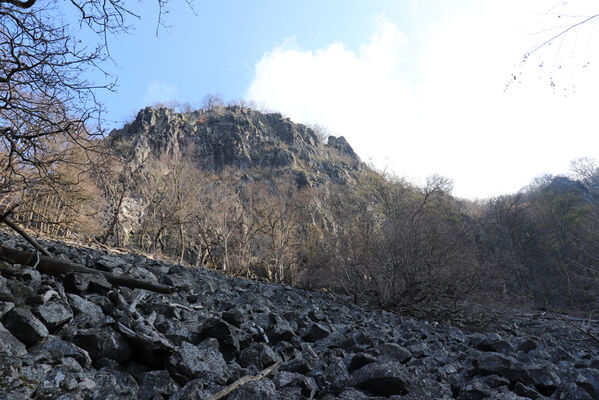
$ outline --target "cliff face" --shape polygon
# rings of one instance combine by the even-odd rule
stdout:
[[[364,165],[344,138],[330,137],[326,145],[315,130],[303,125],[294,123],[278,114],[266,114],[242,107],[232,106],[179,114],[167,108],[146,108],[140,111],[135,120],[121,129],[112,132],[110,136],[111,146],[121,155],[126,156],[135,167],[148,159],[158,160],[163,159],[178,160],[191,163],[203,169],[216,172],[228,167],[246,170],[253,178],[260,179],[260,171],[267,169],[279,176],[289,175],[300,186],[318,186],[329,183],[342,184],[352,183]]]

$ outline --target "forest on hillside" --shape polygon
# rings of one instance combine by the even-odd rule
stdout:
[[[475,306],[490,309],[508,306],[583,312],[597,311],[599,302],[599,168],[591,158],[573,162],[572,176],[547,176],[539,178],[519,192],[476,202],[452,197],[451,180],[434,175],[422,187],[364,166],[354,183],[299,186],[284,176],[250,179],[248,173],[259,176],[265,171],[227,167],[215,171],[205,170],[182,158],[150,158],[133,168],[126,156],[116,156],[105,140],[97,140],[92,152],[73,146],[47,173],[50,178],[35,180],[26,175],[33,172],[25,167],[13,176],[6,176],[0,204],[2,212],[17,204],[13,218],[24,227],[45,236],[95,242],[171,259],[191,267],[206,267],[233,275],[349,294],[357,303],[429,318],[446,319],[469,313]]]

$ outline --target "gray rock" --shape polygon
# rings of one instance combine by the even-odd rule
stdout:
[[[237,328],[219,318],[211,318],[203,324],[200,334],[200,339],[209,338],[216,338],[219,344],[219,348],[226,360],[234,359],[239,353],[240,346]]]
[[[131,351],[129,345],[122,335],[118,333],[109,327],[100,328],[80,329],[74,337],[74,343],[78,346],[87,351],[93,360],[104,358],[111,359],[121,363],[130,359]]]
[[[79,273],[69,273],[65,275],[64,284],[65,290],[70,293],[81,294],[89,292],[92,293],[106,294],[112,287],[112,286],[103,275],[99,274]]]
[[[134,379],[130,375],[123,372],[114,370],[108,368],[104,368],[91,375],[87,380],[94,384],[89,384],[91,393],[91,398],[95,400],[110,400],[129,399],[134,400],[138,399],[138,386]]]
[[[253,381],[237,389],[228,396],[227,395],[227,400],[252,400],[273,399],[277,399],[277,391],[274,383],[269,378],[264,378],[257,381]]]
[[[318,390],[318,388],[314,379],[300,374],[286,371],[280,371],[274,376],[273,380],[277,387],[278,388],[292,387],[296,387],[300,388],[300,392],[302,396],[310,398],[314,397]]]
[[[395,343],[385,343],[381,348],[380,352],[382,356],[383,361],[397,361],[401,363],[405,363],[412,358],[412,353],[407,349]]]
[[[92,325],[93,324],[104,320],[105,316],[101,307],[83,298],[78,295],[72,294],[67,294],[68,301],[75,314],[84,314],[87,320],[88,319]]]
[[[15,307],[15,304],[11,302],[0,301],[0,319],[9,311]]]
[[[324,338],[331,334],[331,330],[322,323],[312,323],[307,329],[305,333],[302,335],[302,339],[309,342],[314,342]]]
[[[88,368],[91,364],[91,359],[87,351],[68,341],[63,340],[55,336],[51,336],[46,340],[38,344],[31,349],[29,353],[37,355],[37,359],[52,364],[56,364],[61,362],[66,358],[71,358],[77,361],[82,366]]]
[[[184,383],[189,380],[198,378],[207,383],[218,384],[225,384],[229,378],[229,374],[226,363],[222,355],[218,349],[218,343],[216,339],[211,338],[205,340],[196,346],[187,342],[183,342],[171,356],[169,359],[167,368],[172,376],[180,383]]]
[[[405,368],[398,362],[390,362],[369,364],[353,372],[349,382],[350,386],[357,388],[366,393],[378,396],[404,395],[408,393],[407,388],[409,381]]]
[[[494,352],[503,353],[510,353],[513,349],[512,345],[506,340],[502,338],[499,334],[495,333],[488,334],[484,334],[477,333],[468,336],[468,340],[472,346],[482,351]]]
[[[53,330],[58,327],[64,324],[73,318],[73,313],[68,305],[65,304],[61,301],[51,301],[51,302],[34,307],[32,311],[46,326],[49,330]]]
[[[49,334],[48,330],[44,324],[38,319],[27,309],[16,307],[6,313],[2,319],[4,325],[15,337],[28,346],[35,344],[44,338]]]
[[[166,370],[162,370],[158,371],[151,371],[146,373],[142,376],[138,392],[138,396],[140,400],[149,400],[154,399],[158,396],[161,396],[166,399],[173,394],[179,391],[179,387]]]
[[[16,357],[21,356],[27,353],[27,350],[25,345],[15,337],[0,323],[0,353],[4,353],[12,357]]]
[[[271,347],[263,343],[252,343],[250,346],[242,350],[239,356],[239,363],[242,367],[246,368],[251,365],[255,366],[259,371],[277,362],[282,362],[281,358],[273,351]]]
[[[354,354],[351,359],[348,366],[348,371],[353,371],[358,369],[368,364],[376,362],[378,358],[368,353],[359,352],[361,353]]]

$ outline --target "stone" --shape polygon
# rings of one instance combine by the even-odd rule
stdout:
[[[86,318],[90,325],[95,325],[105,319],[104,313],[101,307],[83,298],[78,295],[72,294],[66,294],[70,305],[75,314],[83,314]]]
[[[401,363],[405,363],[412,358],[412,353],[407,349],[395,343],[385,343],[380,349],[380,351],[383,361],[397,361]]]
[[[332,331],[322,323],[312,323],[310,325],[302,336],[302,339],[308,342],[314,342],[318,340],[322,339],[328,336]]]
[[[472,334],[467,337],[469,341],[470,345],[482,351],[490,352],[507,353],[511,352],[513,348],[509,341],[505,340],[497,333],[485,334],[475,333],[477,334]]]
[[[6,313],[2,319],[4,325],[15,337],[28,346],[35,344],[49,335],[49,331],[43,323],[32,314],[30,310],[18,307],[16,307]]]
[[[405,369],[399,362],[391,361],[390,362],[369,364],[353,372],[349,382],[350,386],[354,387],[366,393],[371,395],[388,397],[394,395],[404,395],[408,393],[407,387],[409,382]]]
[[[556,389],[561,384],[561,380],[554,370],[552,366],[548,365],[531,365],[523,367],[526,375],[525,383],[533,383],[540,393],[546,396],[551,396]]]
[[[484,383],[480,380],[475,378],[475,379],[460,387],[458,396],[457,397],[458,400],[480,400],[494,398],[495,392]]]
[[[112,289],[112,285],[108,282],[104,276],[100,274],[80,273],[71,272],[66,274],[63,282],[66,291],[70,293],[81,294],[89,292],[94,293],[105,294]]]
[[[1,301],[0,302],[0,319],[9,311],[13,309],[15,306],[15,304],[11,302]]]
[[[188,342],[183,342],[169,358],[167,368],[171,375],[181,384],[192,379],[201,379],[207,383],[225,384],[229,378],[229,374],[226,363],[222,355],[218,349],[218,342],[213,337],[205,340],[196,346]]]
[[[296,373],[285,371],[278,371],[273,379],[274,383],[276,384],[277,388],[294,387],[300,388],[300,392],[302,396],[309,398],[313,398],[317,392],[318,388],[315,381],[312,377],[307,377],[303,375]]]
[[[238,333],[235,327],[219,318],[209,318],[203,325],[199,336],[200,339],[211,338],[216,338],[218,341],[220,350],[227,361],[233,359],[238,355],[240,347]]]
[[[244,316],[240,311],[235,309],[232,309],[227,311],[223,312],[222,317],[223,320],[239,328],[244,321]]]
[[[263,343],[252,343],[250,346],[242,350],[239,356],[239,363],[242,367],[246,368],[251,365],[254,365],[259,371],[277,362],[282,362],[281,358],[273,351],[271,347]]]
[[[123,399],[138,400],[138,386],[134,379],[129,374],[108,368],[104,368],[90,376],[90,380],[94,382],[95,386],[91,387],[91,399],[96,400],[116,400]]]
[[[371,354],[367,353],[360,352],[353,355],[349,363],[348,368],[349,371],[353,371],[358,369],[368,364],[376,362],[377,358]]]
[[[32,311],[46,326],[51,331],[61,326],[73,318],[73,313],[69,306],[61,301],[52,301],[46,304],[41,304],[34,307]]]
[[[264,378],[257,381],[253,381],[240,387],[227,396],[227,400],[249,400],[272,399],[277,399],[277,390],[274,383],[269,378]]]
[[[4,353],[12,357],[18,357],[28,353],[25,345],[14,336],[0,323],[0,353]]]
[[[47,362],[51,364],[56,364],[61,362],[66,358],[71,358],[77,361],[82,367],[90,367],[92,361],[89,355],[89,353],[71,342],[63,340],[55,336],[51,336],[46,340],[38,344],[31,349],[29,353],[37,355],[37,359]]]
[[[149,400],[154,399],[158,396],[161,396],[166,399],[173,394],[179,391],[181,389],[166,370],[160,370],[158,371],[150,371],[143,374],[139,387],[138,396],[140,400]]]
[[[525,373],[520,367],[518,361],[512,357],[494,352],[484,352],[475,361],[478,370],[482,375],[493,374],[506,377],[513,382],[523,379]]]
[[[104,327],[98,328],[80,329],[74,337],[74,344],[87,351],[94,361],[101,358],[107,358],[122,363],[130,359],[131,354],[131,350],[129,345],[123,336],[110,327]]]

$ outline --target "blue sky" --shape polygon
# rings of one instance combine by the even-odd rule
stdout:
[[[153,2],[140,4],[141,21],[129,20],[134,27],[131,33],[110,38],[109,45],[114,62],[103,66],[118,77],[118,93],[100,93],[100,99],[106,104],[108,125],[117,126],[132,118],[139,108],[159,102],[175,101],[200,106],[204,95],[218,92],[225,100],[252,99],[299,122],[317,122],[335,134],[345,136],[363,160],[419,183],[435,172],[454,179],[455,195],[472,198],[517,191],[542,173],[565,173],[572,158],[599,155],[595,105],[599,102],[599,31],[599,24],[587,24],[535,54],[526,64],[521,64],[522,55],[560,29],[596,11],[593,1],[513,0],[370,0],[234,1],[195,1],[196,16],[183,2],[172,1],[164,18],[170,28],[161,28],[156,38],[157,9]],[[93,39],[82,30],[80,37],[88,42]]]

